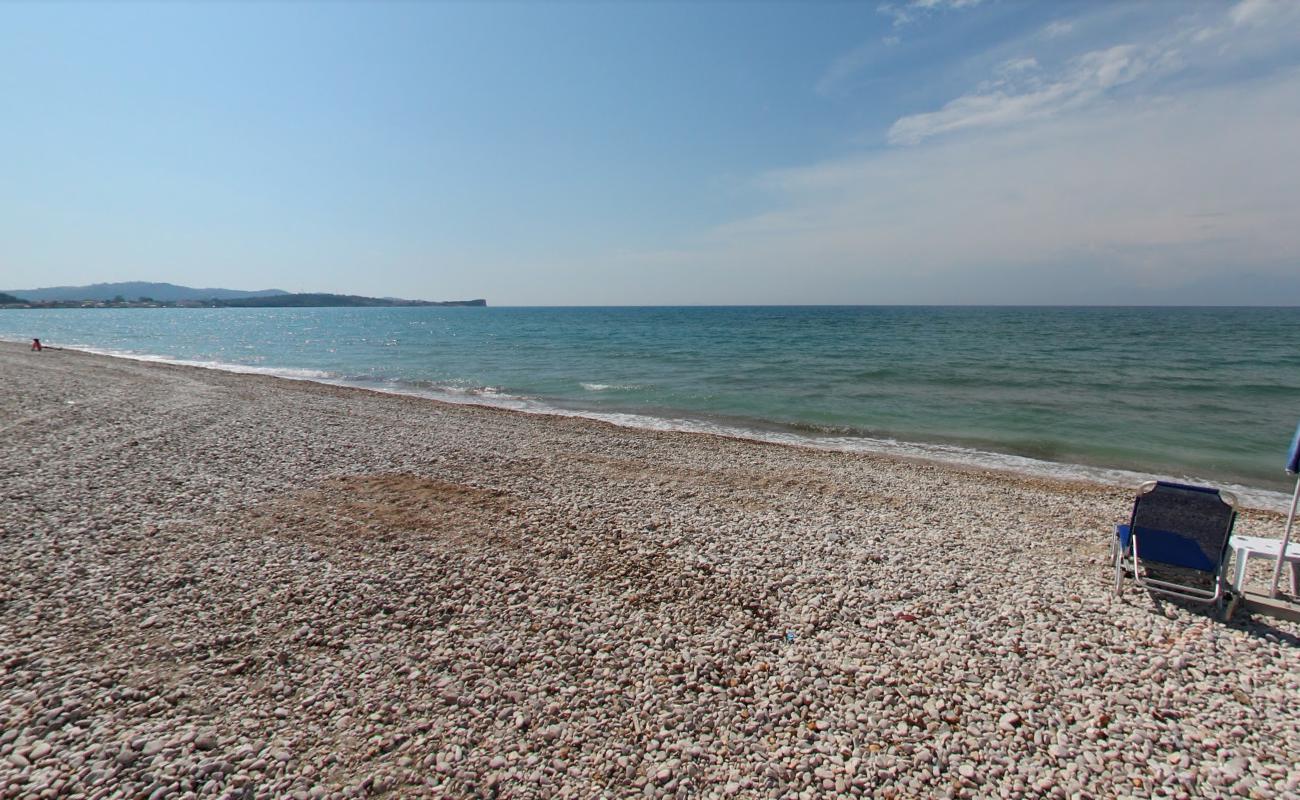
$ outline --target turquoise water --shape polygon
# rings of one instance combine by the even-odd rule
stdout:
[[[1300,414],[1300,308],[691,307],[687,308],[102,309],[0,311],[0,338],[23,340],[37,335],[50,344],[229,367],[527,409],[581,414],[629,424],[730,432],[839,448],[915,452],[974,462],[1051,471],[1114,469],[1290,491],[1281,463]]]

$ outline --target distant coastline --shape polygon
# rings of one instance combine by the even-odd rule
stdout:
[[[28,301],[17,298],[0,297],[0,309],[135,308],[264,308],[309,307],[427,307],[431,306],[486,307],[486,299],[454,301],[434,301],[391,299],[344,295],[314,294],[290,294],[281,296],[258,298],[161,301],[145,299],[113,301],[92,300]]]
[[[291,293],[273,289],[256,291],[225,289],[199,289],[166,283],[124,282],[77,286],[65,286],[0,292],[0,309],[125,308],[242,308],[331,307],[416,307],[441,306],[483,307],[487,305],[484,299],[441,301],[416,300],[322,293]]]

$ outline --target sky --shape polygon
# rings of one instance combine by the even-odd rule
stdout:
[[[864,3],[152,3],[0,3],[0,288],[144,280],[210,287],[320,291],[429,299],[487,298],[492,305],[828,304],[1300,304],[1300,0],[1117,3],[984,0],[888,0]]]

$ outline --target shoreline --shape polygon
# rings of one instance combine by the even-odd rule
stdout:
[[[437,402],[411,396],[62,351],[38,354],[0,345],[3,500],[0,511],[0,718],[0,796],[196,795],[650,797],[1177,795],[1286,797],[1300,792],[1300,717],[1292,702],[1300,685],[1300,625],[1244,617],[1222,625],[1195,608],[1113,595],[1107,556],[1111,528],[1131,507],[1131,491],[879,455],[826,451]],[[1275,536],[1277,514],[1245,510],[1238,531]]]
[[[891,458],[916,459],[956,469],[990,470],[1030,478],[1134,490],[1143,481],[1154,479],[1219,487],[1234,494],[1243,507],[1283,514],[1289,506],[1291,493],[1196,477],[1143,472],[1120,468],[1052,461],[1026,456],[936,442],[911,441],[851,435],[840,436],[799,433],[775,423],[768,429],[737,425],[687,417],[670,418],[632,412],[608,412],[572,409],[509,395],[500,395],[497,402],[477,392],[459,394],[446,390],[425,389],[399,380],[389,380],[390,386],[371,386],[311,368],[263,367],[212,361],[202,362],[159,355],[122,352],[80,345],[60,348],[95,356],[215,371],[312,382],[335,387],[418,398],[444,404],[470,406],[546,416],[584,419],[636,430],[684,432],[834,452],[867,453]],[[0,340],[20,344],[18,340]]]

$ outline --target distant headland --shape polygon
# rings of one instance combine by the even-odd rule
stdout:
[[[291,293],[276,289],[252,291],[215,288],[195,288],[166,283],[140,282],[122,282],[75,286],[50,287],[27,290],[9,290],[0,292],[0,308],[267,308],[290,307],[338,307],[487,306],[486,300],[433,301],[318,293]]]

